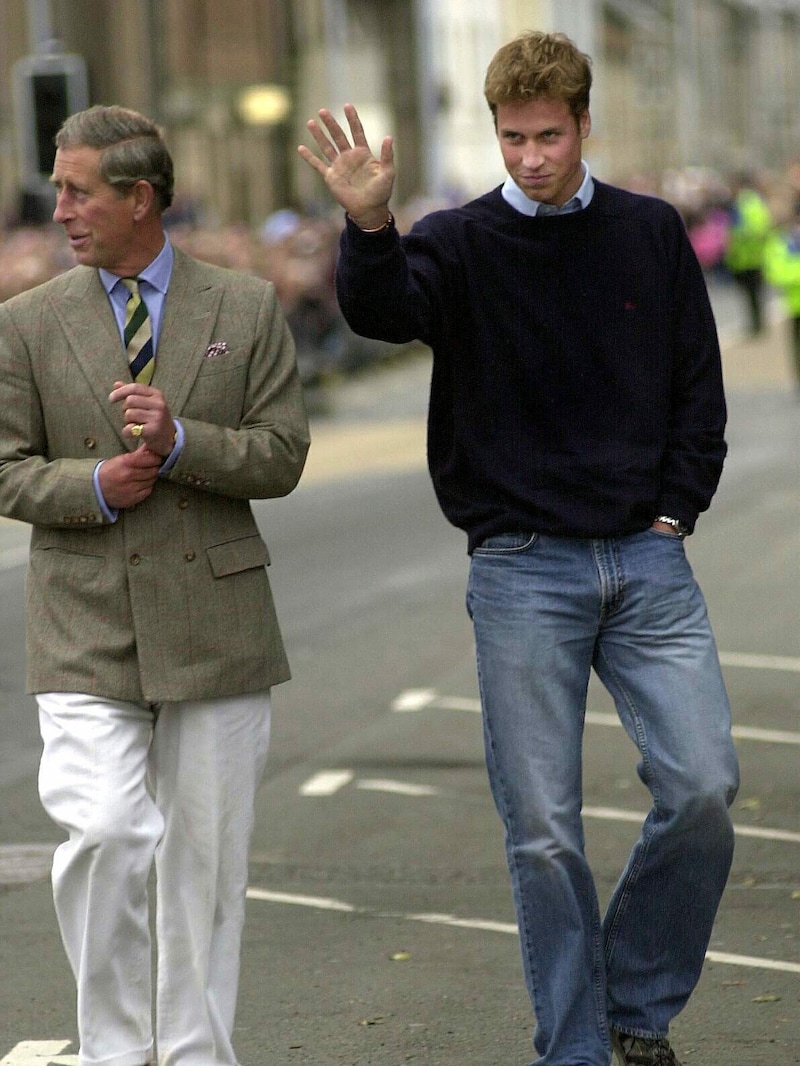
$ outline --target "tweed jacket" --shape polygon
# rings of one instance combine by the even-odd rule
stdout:
[[[291,492],[300,477],[310,439],[292,340],[271,283],[197,261],[177,250],[165,305],[152,385],[163,392],[173,416],[182,420],[186,440],[178,461],[141,505],[121,511],[115,523],[102,517],[92,481],[97,462],[136,446],[123,435],[123,405],[108,402],[115,381],[131,379],[117,325],[96,269],[80,266],[0,306],[0,513],[33,525],[27,584],[27,682],[29,692],[74,691],[123,700],[153,702],[211,698],[263,690],[290,677],[267,574],[268,552],[252,514],[249,499],[279,497]]]

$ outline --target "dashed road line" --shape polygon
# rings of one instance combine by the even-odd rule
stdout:
[[[800,657],[777,656],[727,652],[719,652],[719,659],[722,665],[749,669],[778,671],[800,673]]]
[[[353,772],[348,770],[336,770],[332,771],[321,771],[310,778],[300,787],[300,794],[304,796],[318,797],[333,795],[352,780],[354,776]]]
[[[736,836],[782,842],[800,844],[800,832],[764,827],[735,825],[733,826]],[[581,809],[583,816],[593,819],[628,822],[642,824],[647,816],[645,812],[624,809],[601,807],[585,806]]]
[[[441,790],[433,786],[383,779],[363,779],[357,781],[356,787],[363,790],[383,792],[393,794],[422,797],[439,795]]]
[[[61,1052],[71,1045],[72,1040],[42,1040],[38,1041],[23,1041],[16,1044],[0,1061],[0,1066],[46,1066],[46,1064],[57,1064],[57,1066],[78,1066],[80,1058],[76,1055],[62,1055]]]
[[[367,916],[383,920],[401,920],[419,923],[438,925],[454,928],[492,932],[508,935],[519,935],[516,924],[483,919],[458,918],[452,915],[431,913],[409,914],[398,912],[383,912],[369,908],[359,907],[334,899],[271,892],[252,887],[247,890],[247,898],[257,901],[312,907],[316,909]],[[800,964],[784,960],[734,954],[709,950],[706,954],[707,961],[746,968],[761,969],[800,974]]]
[[[330,797],[353,781],[358,789],[416,797],[429,797],[441,795],[441,790],[433,786],[383,779],[368,779],[356,780],[351,770],[336,771],[322,771],[303,784],[299,791],[303,796]],[[733,824],[734,833],[740,837],[795,844],[800,844],[800,832],[767,827]],[[642,824],[647,816],[647,812],[603,806],[583,806],[582,817],[599,820]],[[320,781],[329,783],[325,789],[318,786]]]
[[[445,696],[440,696],[432,689],[419,689],[403,692],[391,703],[391,710],[400,713],[416,713],[427,709],[460,711],[479,714],[482,710],[479,699]],[[776,744],[800,745],[800,732],[767,729],[740,725],[733,725],[731,734],[737,739]],[[586,711],[585,724],[621,728],[621,722],[616,714]],[[797,662],[800,667],[800,659],[780,659],[776,657],[770,657],[772,662]],[[793,666],[773,666],[759,668],[793,670]],[[747,659],[766,659],[761,656],[751,656]]]

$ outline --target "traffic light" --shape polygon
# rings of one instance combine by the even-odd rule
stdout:
[[[44,54],[24,57],[14,65],[14,91],[20,177],[22,188],[34,191],[44,188],[51,174],[55,153],[54,137],[67,116],[88,106],[87,80],[85,63],[81,56],[68,54]]]

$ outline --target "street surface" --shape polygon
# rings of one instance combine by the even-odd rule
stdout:
[[[295,679],[275,690],[273,746],[257,809],[236,1043],[243,1066],[398,1066],[524,1066],[532,1060],[530,1007],[525,996],[499,822],[486,785],[470,627],[463,606],[467,566],[464,537],[441,518],[424,467],[424,417],[429,364],[422,351],[329,390],[326,410],[316,415],[308,468],[300,488],[286,500],[255,504],[273,561],[271,576]],[[670,1034],[685,1066],[786,1066],[800,1061],[800,481],[800,399],[790,376],[783,324],[775,319],[766,338],[742,341],[730,292],[715,293],[730,401],[729,459],[717,498],[687,547],[711,611],[733,707],[743,784],[733,809],[738,846],[700,987]],[[40,809],[35,786],[39,746],[33,700],[24,695],[23,591],[27,529],[0,521],[0,698],[4,724],[0,763],[0,1066],[75,1064],[74,988],[60,944],[47,881],[48,860],[60,835]],[[586,730],[584,807],[587,842],[602,903],[608,898],[647,808],[647,796],[636,775],[636,756],[602,687],[592,684]]]

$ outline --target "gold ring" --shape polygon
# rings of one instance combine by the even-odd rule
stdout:
[[[141,436],[144,428],[143,424],[131,424],[131,435],[137,438]]]

